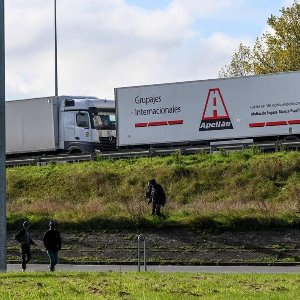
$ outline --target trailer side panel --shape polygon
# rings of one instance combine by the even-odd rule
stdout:
[[[54,97],[47,97],[43,98],[39,98],[11,101],[6,101],[6,153],[8,154],[34,152],[55,151],[58,146],[58,129],[57,102]]]
[[[300,72],[284,73],[244,77],[197,81],[119,88],[115,90],[118,127],[118,146],[198,141],[208,141],[224,139],[287,135],[295,135],[300,134]]]

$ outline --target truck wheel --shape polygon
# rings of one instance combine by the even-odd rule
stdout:
[[[68,153],[71,154],[83,154],[83,150],[81,148],[75,147],[71,147],[68,149]]]

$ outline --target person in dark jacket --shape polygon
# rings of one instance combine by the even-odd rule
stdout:
[[[160,209],[161,211],[161,207],[165,205],[166,200],[166,196],[164,190],[161,185],[157,183],[155,179],[150,179],[145,194],[145,198],[149,199],[148,204],[152,203],[152,215],[155,215],[160,216],[161,214]]]
[[[15,238],[20,244],[20,248],[22,263],[22,271],[25,271],[27,263],[31,260],[31,253],[30,246],[32,245],[36,245],[32,239],[31,238],[29,231],[29,222],[25,221],[23,223],[23,228],[16,233]]]
[[[49,224],[49,229],[44,235],[43,239],[44,245],[47,251],[50,261],[50,265],[49,267],[50,271],[54,271],[56,265],[58,261],[58,251],[61,250],[61,241],[60,232],[54,227],[56,227],[56,223],[54,221],[50,221]]]

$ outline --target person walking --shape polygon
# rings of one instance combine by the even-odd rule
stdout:
[[[34,241],[31,238],[29,231],[29,222],[25,221],[23,223],[23,228],[19,230],[15,236],[15,238],[20,244],[20,248],[22,263],[22,271],[25,271],[27,263],[31,260],[31,251],[30,246],[32,245],[36,245]]]
[[[155,215],[160,216],[161,214],[160,209],[161,211],[161,207],[165,205],[166,200],[166,196],[164,190],[161,185],[157,183],[155,179],[150,179],[145,194],[145,198],[149,199],[148,204],[152,203],[152,215]]]
[[[56,228],[56,224],[54,221],[50,221],[49,224],[49,229],[44,235],[43,239],[44,245],[47,251],[50,261],[50,265],[49,267],[50,271],[54,271],[56,265],[58,261],[58,253],[61,249],[61,238],[60,233]]]

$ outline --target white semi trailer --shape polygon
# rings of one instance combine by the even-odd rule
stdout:
[[[92,153],[98,150],[110,148],[115,148],[115,139],[116,135],[115,124],[115,106],[114,101],[99,99],[95,97],[86,97],[58,96],[9,101],[6,102],[6,154],[53,152],[86,153]]]
[[[171,143],[207,142],[237,139],[272,139],[299,138],[300,132],[300,72],[290,72],[275,74],[232,78],[149,85],[119,88],[115,89],[115,94],[117,117],[117,146],[149,145]]]

